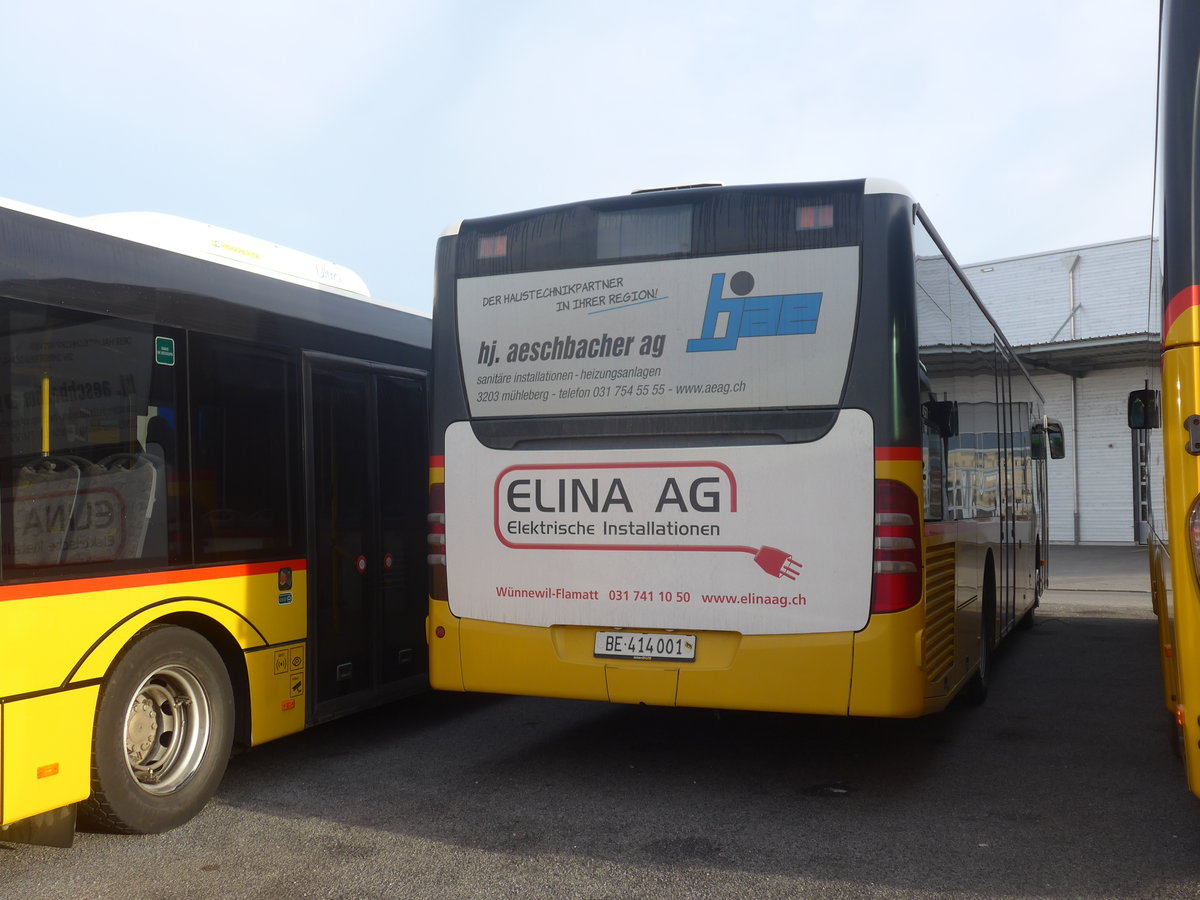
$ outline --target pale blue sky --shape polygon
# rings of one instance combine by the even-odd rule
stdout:
[[[1016,0],[990,4],[947,0],[738,0],[610,0],[604,3],[369,0],[270,0],[207,4],[59,0],[0,7],[0,88],[6,125],[0,145],[0,195],[74,215],[149,210],[210,222],[321,256],[356,270],[378,299],[425,311],[431,307],[434,245],[443,228],[459,219],[617,194],[641,187],[709,180],[733,184],[878,176],[900,181],[922,202],[960,262],[967,263],[1144,234],[1150,232],[1157,5],[1153,0]]]

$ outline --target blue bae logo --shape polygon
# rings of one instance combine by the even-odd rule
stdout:
[[[712,274],[701,337],[687,341],[687,352],[719,351],[736,349],[739,338],[780,335],[814,334],[816,329],[823,293],[746,296],[754,289],[754,278],[749,272],[739,271],[730,278],[730,290],[737,296],[729,298],[723,297],[725,273]],[[717,333],[722,313],[726,316],[723,336]]]

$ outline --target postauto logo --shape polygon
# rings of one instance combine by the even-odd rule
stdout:
[[[736,296],[724,297],[726,273],[712,274],[701,336],[687,341],[687,352],[735,350],[740,338],[786,335],[815,334],[823,293],[753,295],[754,277],[747,271],[738,271],[729,280],[729,289]],[[725,317],[723,334],[717,334],[722,322]]]

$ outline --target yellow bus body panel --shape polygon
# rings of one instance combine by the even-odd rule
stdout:
[[[307,646],[303,641],[281,646],[273,646],[262,650],[247,653],[245,657],[250,688],[251,742],[253,746],[303,730],[305,723],[306,664]]]
[[[3,740],[0,822],[8,823],[65,806],[86,798],[90,791],[90,754],[93,717],[99,686],[92,686],[0,704],[0,734]]]
[[[206,619],[208,628],[224,630],[243,652],[249,688],[252,745],[302,730],[306,725],[304,667],[307,620],[306,581],[303,560],[289,563],[227,566],[131,576],[117,576],[0,588],[0,737],[2,825],[87,798],[90,788],[90,753],[96,704],[101,683],[121,651],[143,627],[181,614]],[[281,602],[277,570],[284,566],[294,569],[289,601]],[[54,623],[48,639],[31,641],[30,635],[48,634],[47,623]],[[57,764],[57,774],[46,774]]]
[[[1165,350],[1162,359],[1162,381],[1164,392],[1163,454],[1167,488],[1165,492],[1169,558],[1172,565],[1169,602],[1155,604],[1160,620],[1160,633],[1167,690],[1174,689],[1176,709],[1183,732],[1184,753],[1189,789],[1200,796],[1200,605],[1200,597],[1188,534],[1188,514],[1192,503],[1200,494],[1200,458],[1187,452],[1188,430],[1178,426],[1189,416],[1200,412],[1200,349],[1193,345]],[[1171,335],[1176,335],[1180,328],[1194,329],[1199,322],[1193,320],[1200,312],[1193,307],[1171,329]]]
[[[852,633],[746,636],[729,632],[698,632],[695,662],[612,659],[594,656],[596,628],[583,626],[536,627],[456,618],[433,614],[430,625],[446,627],[446,637],[431,640],[431,682],[435,688],[669,706],[687,706],[846,715],[853,650]],[[434,610],[447,605],[435,601]]]
[[[1185,357],[1196,352],[1196,347],[1200,342],[1200,307],[1190,305],[1180,313],[1171,324],[1163,342],[1164,350],[1180,349]],[[1166,353],[1164,353],[1163,364],[1163,385],[1168,386],[1174,382],[1167,381],[1166,362]],[[1194,371],[1195,363],[1190,361],[1187,366]]]
[[[243,650],[305,639],[307,610],[304,571],[294,571],[291,603],[280,605],[276,570],[244,574],[245,565],[141,577],[90,579],[0,589],[0,660],[0,698],[62,687],[69,683],[103,677],[120,650],[142,627],[173,614],[193,612],[220,623]],[[45,634],[47,623],[54,623],[52,640],[30,641],[29,635]]]
[[[854,636],[850,633],[745,636],[731,633],[702,633],[698,637],[698,652],[705,642],[716,645],[720,657],[728,659],[728,666],[686,670],[680,677],[680,705],[747,709],[832,715],[845,715],[847,711]]]
[[[431,687],[437,690],[464,691],[461,656],[459,645],[459,619],[449,612],[449,602],[430,598],[429,613],[427,620],[427,642],[429,649],[429,675]],[[439,625],[443,630],[443,636],[438,637],[437,632]]]
[[[1178,680],[1175,661],[1175,650],[1172,575],[1172,564],[1168,548],[1157,534],[1151,534],[1148,547],[1152,606],[1157,620],[1162,678],[1163,703],[1173,721],[1178,704]]]
[[[923,603],[899,612],[873,615],[866,629],[854,636],[854,665],[849,711],[851,715],[881,717],[915,717],[926,713],[926,678],[922,663],[922,642],[925,613]]]
[[[922,647],[926,612],[923,600],[907,610],[872,615],[866,628],[854,636],[854,664],[849,711],[851,715],[878,717],[914,717],[927,713],[927,681],[923,667]],[[875,476],[877,480],[892,480],[903,484],[914,492],[923,519],[923,463],[918,459],[876,459]]]

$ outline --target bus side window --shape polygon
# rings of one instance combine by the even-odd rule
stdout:
[[[196,553],[198,561],[259,558],[295,550],[300,543],[298,481],[300,474],[299,453],[297,367],[285,352],[196,334],[192,340],[192,468],[191,483]]]
[[[159,492],[160,474],[143,451],[144,425],[161,408],[175,405],[182,367],[162,363],[155,355],[155,341],[175,340],[172,329],[4,299],[0,305],[0,380],[6,400],[0,406],[0,459],[5,460],[0,520],[5,523],[2,559],[4,571],[59,566],[99,567],[130,559],[165,559],[168,549],[166,534],[172,526]]]
[[[957,407],[953,402],[930,400],[923,403],[923,449],[924,515],[925,521],[939,521],[945,518],[945,504],[947,472],[946,467],[946,440],[957,433]]]

